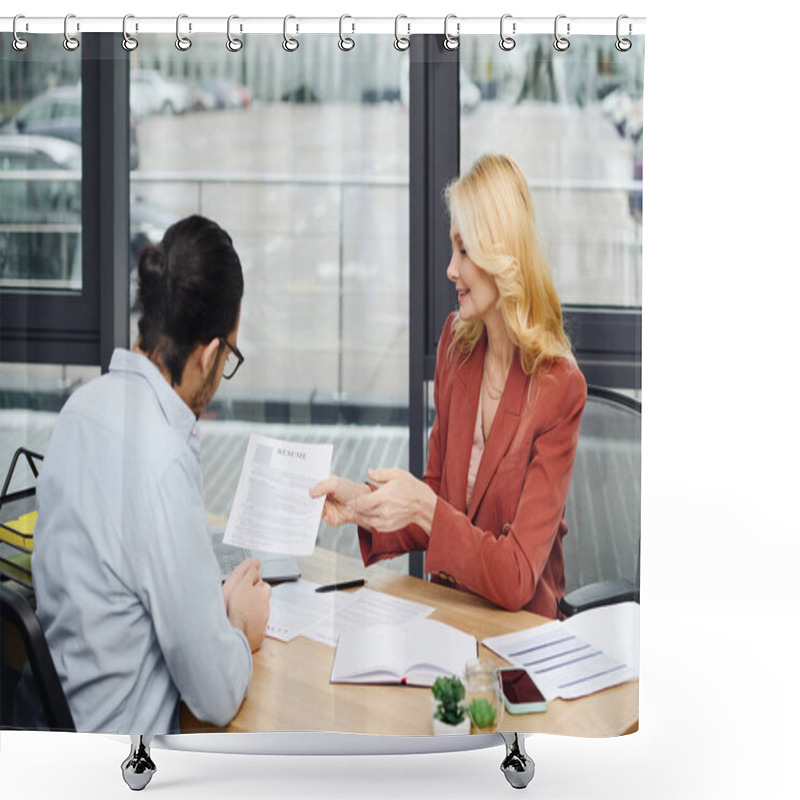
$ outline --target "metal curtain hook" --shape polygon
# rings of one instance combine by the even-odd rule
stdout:
[[[339,26],[339,41],[338,45],[341,50],[345,51],[349,51],[353,49],[355,45],[355,40],[349,37],[344,37],[343,32],[343,24],[345,19],[352,19],[351,15],[345,14],[340,17]],[[352,23],[352,29],[351,33],[355,33],[355,23]]]
[[[625,15],[621,15],[617,18],[616,25],[616,34],[617,40],[615,44],[616,49],[621,52],[626,52],[631,49],[632,43],[630,39],[622,38],[620,32],[621,26],[620,24],[623,19],[630,19]],[[628,22],[628,34],[630,35],[632,31],[632,25]]]
[[[26,50],[29,44],[28,40],[19,36],[17,29],[17,24],[20,19],[25,19],[24,15],[19,14],[14,17],[12,29],[13,37],[12,46],[18,53]],[[27,22],[26,24],[26,31],[27,29]]]
[[[401,19],[407,19],[407,15],[398,15],[395,19],[395,37],[394,46],[397,51],[404,51],[408,49],[410,45],[410,40],[407,36],[402,38],[399,34],[399,23]],[[410,34],[410,24],[407,23],[408,34]]]
[[[242,40],[232,36],[231,31],[231,24],[234,19],[239,19],[238,15],[232,15],[228,17],[227,28],[227,38],[226,47],[231,52],[237,52],[241,50],[243,46]]]
[[[183,51],[187,51],[192,45],[192,41],[187,37],[182,36],[180,32],[180,23],[182,19],[188,18],[188,14],[178,14],[176,21],[176,40],[175,45],[178,50]],[[189,25],[189,30],[191,33],[191,22]]]
[[[500,41],[499,45],[502,50],[507,51],[513,50],[516,44],[515,39],[510,36],[506,36],[504,33],[504,24],[506,19],[512,18],[512,14],[505,14],[501,17],[500,24]],[[516,35],[516,23],[512,22],[512,33]]]
[[[288,24],[289,20],[297,19],[291,15],[287,15],[284,19],[283,32],[284,40],[282,44],[283,49],[288,52],[292,52],[298,49],[299,45],[299,41],[296,39],[288,36]],[[299,30],[299,26],[296,26],[296,30]]]
[[[458,49],[459,45],[460,26],[460,22],[457,21],[456,26],[456,36],[451,36],[448,31],[448,24],[450,19],[457,19],[456,14],[449,14],[445,17],[444,28],[444,47],[448,50],[452,51]]]
[[[554,32],[555,39],[553,45],[555,49],[561,52],[566,51],[570,45],[569,39],[559,36],[558,29],[558,24],[560,19],[567,19],[566,15],[560,14],[555,17]],[[567,34],[570,34],[570,24],[568,21],[567,26]]]
[[[122,31],[123,37],[121,45],[126,51],[130,52],[136,49],[139,43],[137,39],[128,35],[127,30],[127,21],[134,18],[133,14],[128,14],[123,17]],[[136,27],[138,31],[138,25]]]
[[[68,28],[69,20],[76,18],[76,14],[66,14],[64,22],[64,39],[63,46],[67,51],[76,51],[80,45],[80,41],[76,38],[69,35]],[[75,29],[79,30],[79,23]]]

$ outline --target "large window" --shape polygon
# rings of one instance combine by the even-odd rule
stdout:
[[[614,36],[577,37],[565,52],[555,51],[551,35],[520,38],[514,50],[503,53],[489,37],[465,37],[461,45],[460,95],[461,169],[465,169],[483,152],[505,152],[516,158],[530,183],[541,238],[580,358],[586,358],[590,381],[632,390],[640,387],[640,320],[642,297],[642,87],[644,39],[634,36],[629,52],[616,51]]]
[[[7,326],[17,325],[17,364],[0,360],[0,469],[4,475],[16,448],[21,445],[42,453],[49,438],[53,417],[74,387],[100,373],[99,367],[46,363],[18,363],[36,348],[36,338],[44,337],[53,321],[50,309],[67,306],[79,309],[84,285],[84,267],[82,255],[82,120],[81,57],[63,52],[61,36],[37,36],[37,46],[19,54],[13,50],[9,33],[0,35],[0,185],[0,294],[2,298],[3,354],[12,339]]]
[[[67,59],[59,51],[59,37],[46,37],[35,55],[29,52],[17,54],[10,48],[10,37],[2,36],[0,46],[19,57],[4,61],[3,79],[0,83],[0,289],[79,291],[82,283],[81,234],[81,114],[80,59]]]
[[[408,466],[408,165],[407,56],[394,50],[392,36],[365,36],[352,53],[341,53],[333,36],[306,36],[297,52],[285,53],[280,36],[250,38],[240,53],[228,53],[224,37],[199,37],[188,52],[176,51],[174,35],[152,36],[131,56],[130,107],[138,145],[138,165],[130,174],[131,280],[131,340],[137,338],[136,251],[147,241],[158,241],[169,223],[194,212],[212,218],[230,233],[244,269],[245,289],[238,342],[247,359],[233,381],[223,383],[205,425],[204,451],[208,508],[221,514],[229,512],[248,435],[254,431],[285,438],[334,441],[334,471],[362,482],[369,466]],[[322,530],[320,544],[358,555],[354,529]],[[405,570],[405,559],[393,566]]]

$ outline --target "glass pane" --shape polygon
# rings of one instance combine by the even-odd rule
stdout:
[[[12,34],[1,34],[0,42],[2,74],[0,78],[0,289],[79,291],[82,285],[81,244],[81,55],[66,53],[62,47],[63,36],[37,36],[36,45],[21,53],[12,50]]]
[[[556,52],[552,36],[520,37],[514,50],[503,53],[491,37],[461,37],[461,165],[464,170],[483,152],[504,152],[516,158],[531,185],[540,235],[563,303],[627,307],[641,307],[642,153],[642,94],[644,37],[632,37],[632,49],[621,54],[615,48],[616,37],[574,36],[568,51]]]
[[[44,453],[59,411],[74,390],[100,374],[100,367],[88,367],[38,364],[18,364],[0,363],[0,482],[4,478],[17,448],[25,447],[39,453]]]
[[[139,310],[135,304],[137,253],[145,241],[158,241],[169,224],[195,212],[213,219],[229,232],[243,264],[245,288],[238,342],[246,360],[231,382],[224,381],[210,410],[204,438],[208,509],[224,515],[229,512],[249,433],[260,432],[281,438],[334,443],[333,472],[363,482],[368,467],[408,465],[408,115],[400,94],[407,98],[407,55],[396,53],[391,36],[363,36],[353,52],[343,54],[331,35],[304,36],[298,52],[284,52],[281,36],[249,37],[241,53],[228,53],[224,36],[199,36],[187,52],[176,51],[174,35],[154,36],[131,55],[131,108],[137,132],[139,162],[131,177],[132,290],[131,341],[136,341]],[[360,558],[353,527],[327,531],[323,526],[318,543]],[[392,568],[407,570],[407,559],[394,559]]]

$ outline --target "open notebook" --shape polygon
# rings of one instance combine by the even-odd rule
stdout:
[[[299,565],[295,558],[290,555],[282,555],[257,551],[251,551],[241,547],[229,545],[223,542],[224,531],[212,531],[211,536],[213,549],[220,568],[220,576],[223,581],[228,577],[233,569],[246,558],[252,557],[261,559],[260,573],[262,580],[271,584],[275,584],[299,579],[301,573]]]

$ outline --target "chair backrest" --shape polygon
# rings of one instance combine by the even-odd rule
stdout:
[[[573,477],[565,514],[568,532],[564,540],[566,580],[566,592],[600,581],[627,580],[638,589],[639,577],[641,470],[641,402],[626,395],[601,387],[589,386],[586,404],[582,419]]]
[[[13,704],[15,688],[26,662],[30,665],[33,681],[44,715],[45,720],[50,730],[75,731],[75,725],[41,627],[31,604],[21,591],[5,582],[0,584],[0,614],[2,625],[0,637],[0,661],[2,665],[2,697],[0,701],[0,724],[4,727],[13,727]]]

